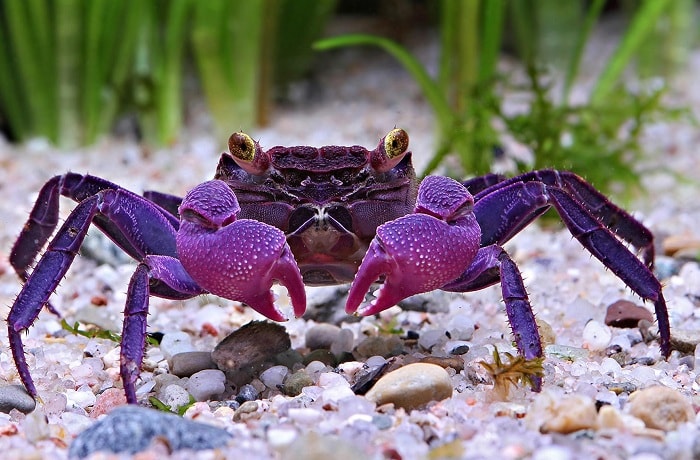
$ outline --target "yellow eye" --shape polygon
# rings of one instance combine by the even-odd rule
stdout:
[[[252,162],[255,156],[255,144],[252,138],[246,134],[241,132],[238,132],[231,135],[228,141],[229,150],[232,155],[238,159],[249,162]]]
[[[405,153],[408,147],[409,139],[407,132],[402,129],[394,129],[385,136],[384,143],[384,149],[386,154],[389,159],[395,158]]]

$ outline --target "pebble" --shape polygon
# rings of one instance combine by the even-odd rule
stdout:
[[[308,329],[305,335],[305,346],[311,350],[322,349],[330,349],[331,346],[340,334],[341,328],[332,324],[320,323]]]
[[[110,412],[115,408],[126,404],[126,397],[123,389],[113,388],[108,388],[97,396],[96,401],[90,412],[90,417],[95,419],[102,415]]]
[[[253,401],[259,398],[259,392],[253,385],[247,384],[241,387],[235,400],[242,404],[243,403],[249,401]]]
[[[629,413],[634,416],[642,420],[648,428],[659,429],[665,431],[671,431],[677,429],[681,424],[695,420],[695,414],[692,405],[688,399],[684,397],[678,392],[670,388],[662,386],[655,386],[636,391],[629,396],[628,403]]]
[[[190,394],[181,386],[177,384],[170,384],[161,389],[161,391],[156,394],[156,397],[159,401],[168,406],[174,411],[190,403]]]
[[[196,401],[207,401],[218,395],[224,393],[225,389],[226,377],[224,373],[217,369],[205,369],[194,374],[186,381],[185,388]]]
[[[432,401],[438,401],[451,397],[453,389],[449,375],[446,370],[437,365],[424,363],[415,363],[404,366],[381,377],[377,382],[365,395],[367,399],[379,405],[392,403],[397,407],[401,407],[407,410],[418,408]]]
[[[267,369],[260,374],[259,378],[268,388],[273,389],[277,389],[282,386],[283,382],[289,371],[289,370],[286,366],[278,365]]]
[[[694,353],[696,348],[700,343],[700,331],[696,330],[676,328],[672,328],[671,344],[671,348],[685,354]]]
[[[381,356],[386,358],[402,354],[404,347],[402,340],[398,336],[392,335],[390,336],[377,336],[369,337],[364,340],[357,346],[356,351],[359,357]]]
[[[605,319],[604,321],[606,325],[621,328],[636,328],[640,320],[645,320],[653,322],[654,318],[651,312],[645,308],[627,300],[618,300],[607,307]]]
[[[585,325],[582,336],[584,342],[584,346],[586,346],[591,350],[604,350],[610,342],[612,338],[612,332],[610,328],[604,324],[594,320],[590,320]]]
[[[294,373],[288,377],[284,384],[282,388],[283,393],[288,396],[297,396],[302,393],[303,388],[309,386],[313,385],[313,380],[303,369]]]
[[[100,450],[115,453],[134,454],[147,448],[154,440],[164,439],[172,451],[183,449],[200,450],[222,447],[231,439],[231,435],[225,430],[161,411],[131,405],[114,409],[111,413],[78,435],[70,445],[69,458],[85,458]]]
[[[285,328],[279,324],[266,321],[253,321],[241,327],[224,338],[215,348],[211,355],[212,359],[221,371],[235,373],[242,369],[254,368],[266,362],[274,361],[275,356],[291,348],[291,340]]]
[[[188,377],[202,370],[209,369],[217,369],[216,365],[211,358],[211,352],[203,351],[191,351],[174,354],[171,359],[170,372],[179,377]]]
[[[36,406],[36,401],[26,390],[22,385],[4,385],[0,387],[0,412],[9,413],[12,409],[16,409],[25,414],[32,412]]]
[[[595,402],[592,398],[578,394],[561,394],[545,390],[535,398],[526,416],[526,424],[535,430],[544,433],[552,432],[566,434],[585,429],[595,429],[597,421],[597,414]]]
[[[195,351],[190,335],[185,332],[178,331],[174,332],[165,333],[160,344],[160,348],[163,355],[168,362],[171,363],[172,357],[175,355],[182,353]]]

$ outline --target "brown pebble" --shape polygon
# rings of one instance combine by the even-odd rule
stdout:
[[[434,364],[444,368],[454,368],[457,372],[461,372],[464,368],[464,361],[462,358],[454,357],[448,357],[426,356],[419,361],[423,363]]]
[[[366,393],[365,397],[378,405],[392,403],[397,407],[401,407],[407,410],[415,409],[423,406],[432,401],[438,401],[451,397],[453,389],[449,374],[441,367],[433,364],[421,363],[413,363],[388,373],[379,379],[375,385]]]
[[[690,401],[678,392],[670,388],[662,386],[653,386],[642,390],[636,391],[630,395],[628,401],[630,414],[642,420],[648,428],[659,429],[665,431],[671,431],[676,429],[682,424],[694,420],[695,415]]]
[[[107,298],[103,295],[96,295],[91,298],[91,304],[97,306],[105,306],[109,303],[108,302]]]
[[[290,349],[291,345],[291,340],[285,328],[278,324],[266,321],[252,321],[230,334],[219,343],[211,354],[211,358],[221,371],[228,372],[236,372],[242,369],[258,366],[267,361],[272,361],[276,355]]]
[[[651,312],[645,308],[637,305],[630,301],[626,300],[618,300],[607,307],[605,322],[606,325],[620,328],[636,328],[641,320],[653,322],[654,318]]]

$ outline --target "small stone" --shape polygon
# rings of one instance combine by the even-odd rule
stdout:
[[[369,337],[362,341],[356,348],[356,352],[359,358],[375,356],[381,356],[386,358],[402,354],[404,347],[402,340],[398,336],[393,335],[389,336],[377,336]]]
[[[329,350],[325,349],[317,349],[304,356],[303,363],[308,364],[312,362],[320,362],[326,365],[333,367],[337,364],[337,359],[335,355]]]
[[[168,406],[174,411],[181,407],[188,405],[190,402],[190,394],[181,386],[177,384],[170,384],[161,389],[161,390],[156,397],[159,401]]]
[[[114,408],[125,405],[127,403],[125,394],[123,389],[113,388],[109,388],[97,396],[96,401],[90,413],[90,417],[94,419],[98,418],[101,415],[111,412]]]
[[[457,372],[461,372],[464,368],[464,362],[463,358],[451,357],[426,356],[426,357],[421,359],[420,362],[425,363],[434,364],[444,368],[454,368]]]
[[[247,384],[241,387],[238,394],[235,399],[237,401],[242,404],[248,401],[253,401],[258,399],[259,393],[257,389],[253,385]]]
[[[595,320],[592,320],[587,322],[583,330],[582,337],[585,345],[591,350],[604,350],[610,342],[612,338],[612,332],[609,327]]]
[[[69,458],[85,458],[99,451],[118,453],[134,454],[147,448],[155,439],[163,439],[173,452],[182,449],[201,450],[222,447],[231,439],[231,435],[225,430],[160,411],[137,406],[123,406],[115,409],[103,419],[95,423],[75,438],[70,447]]]
[[[374,386],[364,395],[367,399],[379,405],[392,403],[397,407],[401,407],[407,410],[418,408],[432,401],[437,401],[451,397],[453,389],[449,375],[446,370],[439,366],[433,364],[415,363],[404,366],[381,377]]]
[[[301,393],[303,388],[314,384],[313,380],[305,371],[301,370],[291,375],[284,383],[282,390],[285,395],[290,396],[297,396]]]
[[[217,369],[216,365],[211,358],[211,352],[203,351],[192,351],[188,352],[178,353],[172,356],[170,369],[171,373],[179,377],[188,377],[202,370],[209,369]]]
[[[322,349],[329,349],[340,333],[341,329],[340,327],[330,324],[321,323],[311,327],[306,331],[305,338],[306,347],[311,350]]]
[[[233,418],[234,421],[239,421],[244,420],[251,417],[252,415],[257,413],[259,405],[256,401],[247,401],[242,403],[240,407],[235,411]]]
[[[692,405],[688,399],[684,397],[678,392],[670,388],[662,386],[654,386],[633,392],[628,400],[629,413],[634,416],[642,420],[648,428],[659,429],[665,431],[671,431],[677,429],[681,424],[695,420],[695,416]]]
[[[186,332],[171,332],[164,335],[161,341],[160,346],[161,351],[166,360],[170,363],[173,356],[180,353],[196,351],[192,343],[191,338]]]
[[[540,317],[536,317],[536,322],[543,347],[557,343],[556,342],[556,335],[551,325]]]
[[[582,395],[572,394],[568,395],[556,394],[550,391],[544,391],[534,399],[526,417],[526,423],[536,430],[544,433],[553,432],[565,434],[584,429],[592,429],[596,427],[597,417],[595,402],[592,398]]]
[[[620,328],[636,328],[640,320],[645,320],[653,322],[654,318],[651,312],[645,308],[637,305],[630,301],[624,300],[618,300],[607,307],[605,322],[606,325]]]
[[[254,369],[266,362],[272,362],[275,356],[291,348],[291,340],[285,328],[278,324],[267,321],[252,321],[230,334],[217,345],[211,355],[213,360],[220,370],[229,373],[235,373],[242,369]]]
[[[694,353],[700,342],[700,331],[689,329],[672,328],[671,345],[671,350],[677,350],[684,354]]]
[[[289,371],[287,367],[279,365],[267,369],[260,374],[260,379],[268,388],[273,389],[277,389],[282,386],[283,382]]]
[[[36,401],[26,390],[22,385],[4,385],[0,387],[0,412],[9,413],[12,409],[16,409],[25,414],[32,412],[36,406]]]
[[[194,374],[186,381],[185,388],[196,401],[207,401],[218,395],[224,393],[225,389],[226,376],[223,372],[217,369],[205,369]]]

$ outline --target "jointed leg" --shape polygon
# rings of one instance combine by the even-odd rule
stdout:
[[[653,236],[648,229],[628,213],[611,202],[591,185],[576,174],[566,171],[540,170],[526,173],[494,184],[479,191],[475,196],[475,208],[492,209],[488,212],[479,212],[479,219],[488,217],[488,213],[493,218],[500,215],[504,208],[510,207],[511,203],[508,199],[518,199],[517,195],[521,189],[514,184],[533,183],[541,183],[545,189],[555,187],[564,191],[585,208],[599,221],[622,239],[630,243],[642,252],[642,258],[646,265],[651,268],[654,260]],[[482,224],[483,234],[482,245],[497,243],[502,244],[549,208],[549,203],[540,201],[532,204],[529,212],[523,213],[520,221],[516,225],[507,225],[509,233],[503,235],[501,226],[491,222],[487,225]]]
[[[508,254],[499,245],[492,245],[480,249],[472,263],[462,276],[442,287],[442,290],[457,292],[475,291],[494,284],[500,281],[503,298],[508,318],[519,353],[527,359],[531,359],[543,356],[542,348],[539,334],[535,319],[520,272]]]

